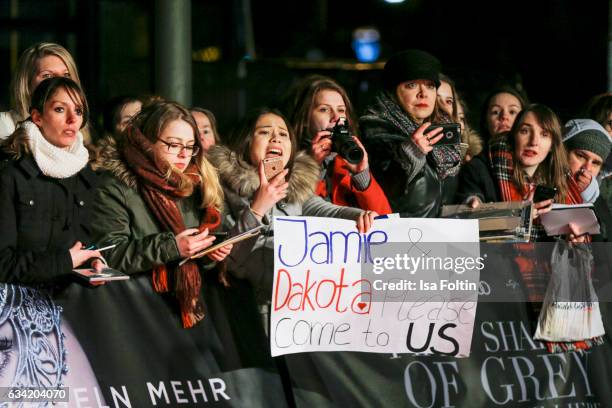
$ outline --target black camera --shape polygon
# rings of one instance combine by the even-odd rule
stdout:
[[[364,154],[363,150],[359,147],[352,137],[348,120],[343,120],[345,121],[339,120],[331,131],[331,135],[333,146],[333,150],[337,152],[342,157],[352,164],[358,164],[363,160]]]

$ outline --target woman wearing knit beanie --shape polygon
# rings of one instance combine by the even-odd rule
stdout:
[[[383,75],[385,89],[377,95],[374,102],[360,119],[364,146],[368,152],[372,172],[381,185],[389,201],[394,212],[398,212],[404,217],[437,217],[442,205],[451,201],[456,190],[456,178],[461,161],[459,145],[436,145],[442,138],[441,128],[425,131],[433,123],[447,123],[451,121],[449,116],[437,108],[436,91],[440,84],[439,76],[441,65],[437,58],[426,52],[418,50],[407,50],[394,55],[385,65]]]

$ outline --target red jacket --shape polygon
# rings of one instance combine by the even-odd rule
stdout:
[[[370,172],[370,184],[367,189],[360,191],[353,186],[351,180],[351,173],[344,167],[342,158],[336,156],[331,168],[328,169],[325,179],[319,181],[315,194],[327,199],[331,195],[331,203],[338,205],[355,207],[363,209],[375,211],[380,215],[392,213],[390,205],[384,192]],[[329,179],[328,183],[331,185],[331,194],[327,190],[327,186],[326,179]]]

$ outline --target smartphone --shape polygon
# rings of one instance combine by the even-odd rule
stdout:
[[[444,123],[442,124],[433,124],[425,130],[425,134],[438,128],[442,128],[444,130],[442,131],[443,137],[435,145],[456,145],[460,144],[461,140],[461,128],[459,123]]]
[[[283,171],[282,157],[275,157],[263,159],[264,171],[267,180],[271,179],[278,174]]]
[[[226,231],[222,231],[224,232],[210,232],[209,235],[217,237],[216,238],[216,240],[214,242],[215,245],[220,243],[224,241],[228,238],[228,234],[230,234]]]
[[[557,187],[552,187],[541,185],[537,185],[534,194],[533,198],[533,202],[535,203],[551,199],[555,197],[557,193]]]

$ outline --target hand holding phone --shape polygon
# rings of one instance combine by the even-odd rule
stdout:
[[[536,203],[551,199],[555,197],[557,193],[557,188],[548,186],[541,185],[537,185],[534,194],[533,198],[533,202]]]
[[[456,145],[460,144],[461,140],[461,128],[459,123],[443,123],[441,124],[433,124],[426,129],[424,133],[429,133],[429,132],[438,128],[443,128],[442,132],[443,136],[435,145]]]
[[[278,174],[283,171],[282,157],[273,157],[271,158],[267,158],[263,159],[264,171],[266,178],[268,181]]]

